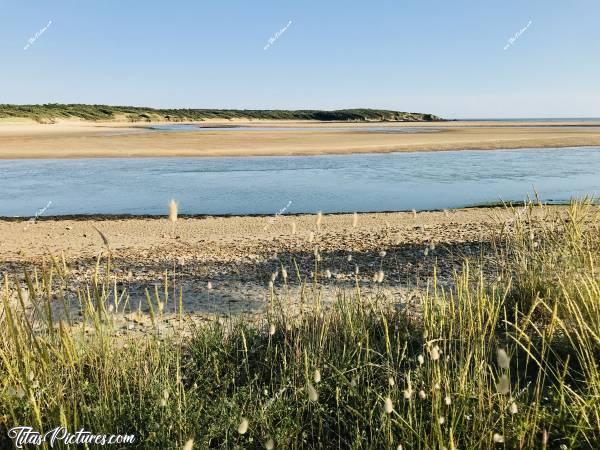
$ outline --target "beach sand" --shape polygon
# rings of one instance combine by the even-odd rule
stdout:
[[[315,215],[264,217],[204,217],[180,218],[173,228],[166,218],[113,218],[107,217],[71,219],[43,218],[34,223],[26,220],[0,220],[0,271],[12,282],[23,277],[24,272],[50,265],[53,257],[60,267],[65,260],[71,287],[90,285],[96,266],[96,257],[103,255],[103,264],[108,252],[94,226],[108,238],[113,268],[111,278],[119,289],[127,288],[130,296],[128,311],[118,316],[125,328],[131,323],[141,328],[150,324],[145,295],[145,288],[153,295],[155,288],[163,294],[166,278],[172,294],[174,272],[177,298],[181,289],[185,313],[200,322],[239,314],[251,320],[261,318],[274,300],[288,302],[290,309],[299,308],[303,292],[320,290],[324,305],[331,301],[338,291],[350,292],[359,285],[364,298],[374,298],[383,293],[398,307],[419,308],[412,303],[427,285],[432,283],[433,267],[437,266],[438,287],[450,284],[453,271],[460,267],[465,257],[474,257],[490,251],[491,238],[512,215],[505,208],[475,208],[440,212],[359,214],[357,226],[353,226],[353,214],[324,215],[319,232]],[[172,297],[165,310],[165,324],[177,321]],[[373,277],[381,270],[385,273],[383,283],[374,282]],[[315,269],[315,247],[322,259]],[[268,284],[276,272],[272,292]],[[283,277],[282,267],[288,272],[287,282]],[[315,272],[320,280],[315,284]],[[294,222],[296,233],[291,234]],[[75,314],[77,302],[73,300]]]
[[[213,130],[182,132],[149,131],[145,127],[153,124],[133,124],[125,122],[98,123],[72,120],[51,124],[39,124],[32,122],[12,122],[4,120],[0,122],[0,159],[29,158],[135,157],[315,155],[404,151],[429,151],[444,150],[592,146],[600,146],[600,123],[576,123],[462,122],[375,123],[332,123],[281,121],[238,121],[199,122],[203,126],[221,126],[242,125],[250,127],[269,127],[269,130]],[[387,129],[394,127],[415,127],[440,130],[433,132],[421,133],[367,132],[372,127]],[[291,128],[308,128],[300,130]]]

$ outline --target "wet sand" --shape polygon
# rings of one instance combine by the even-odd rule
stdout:
[[[569,123],[541,122],[537,123],[497,122],[333,123],[287,121],[209,121],[196,123],[203,126],[226,126],[237,125],[274,128],[267,130],[217,130],[164,132],[144,129],[152,124],[135,124],[119,122],[100,123],[77,121],[66,121],[54,124],[1,121],[0,126],[0,159],[33,158],[137,157],[224,156],[312,155],[409,151],[438,151],[443,150],[596,146],[600,145],[600,123]],[[369,127],[388,129],[395,127],[434,129],[439,130],[434,132],[368,132]],[[320,127],[316,131],[307,127]],[[308,129],[287,129],[291,127]]]

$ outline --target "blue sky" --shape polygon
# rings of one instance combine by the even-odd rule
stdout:
[[[204,1],[62,0],[48,1],[0,0],[0,51],[2,55],[0,103],[95,103],[165,107],[331,109],[355,107],[369,107],[433,113],[449,118],[480,117],[559,117],[600,116],[600,4],[597,0],[573,1],[394,1],[290,1],[232,0]],[[289,28],[265,51],[269,39],[291,21]],[[503,48],[529,21],[533,22],[507,50]],[[51,24],[25,51],[24,46],[51,20]]]

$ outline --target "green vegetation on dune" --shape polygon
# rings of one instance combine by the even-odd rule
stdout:
[[[28,278],[21,290],[7,280],[0,296],[0,445],[8,448],[7,428],[26,424],[45,431],[61,425],[71,429],[136,435],[137,443],[120,448],[175,449],[192,448],[255,449],[592,449],[600,440],[600,301],[598,209],[585,203],[572,205],[567,214],[532,205],[520,208],[495,238],[493,256],[467,261],[450,286],[438,286],[434,280],[418,301],[419,311],[401,310],[385,299],[385,288],[375,298],[367,298],[358,290],[340,293],[333,307],[324,308],[319,287],[320,258],[315,257],[315,275],[303,289],[305,312],[291,317],[286,276],[268,291],[269,308],[262,323],[222,322],[189,327],[189,335],[163,336],[157,323],[156,334],[116,336],[113,324],[127,296],[109,262],[100,264],[90,286],[79,291],[82,314],[56,324],[49,302],[65,301],[70,279],[68,266],[58,259],[42,273]],[[153,319],[174,302],[157,290],[147,298]],[[24,308],[27,298],[34,304],[33,311]]]
[[[329,111],[317,110],[246,110],[224,109],[158,109],[142,107],[70,104],[18,105],[0,104],[0,118],[27,118],[44,123],[50,123],[57,119],[75,118],[93,121],[105,120],[126,119],[133,122],[142,121],[198,121],[210,119],[241,119],[302,120],[337,121],[437,121],[442,119],[431,114],[414,113],[372,109],[349,109]]]

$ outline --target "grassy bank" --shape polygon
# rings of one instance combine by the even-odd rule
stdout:
[[[45,123],[50,123],[58,119],[65,119],[74,118],[92,121],[109,120],[127,120],[133,122],[168,121],[178,122],[187,121],[199,121],[213,119],[248,119],[340,121],[429,121],[442,120],[431,114],[414,113],[373,109],[349,109],[328,111],[320,110],[245,110],[223,109],[159,109],[143,107],[75,104],[12,105],[3,103],[0,107],[0,118],[26,118]]]
[[[467,260],[449,288],[441,288],[433,278],[420,299],[418,313],[399,308],[382,294],[367,298],[358,289],[341,292],[332,307],[322,307],[318,276],[304,281],[304,313],[290,314],[285,280],[297,276],[291,265],[274,276],[274,285],[266,288],[270,308],[262,323],[249,323],[240,318],[195,328],[179,309],[182,334],[166,337],[158,325],[154,334],[115,336],[114,318],[127,308],[127,295],[111,271],[109,255],[103,256],[91,284],[73,299],[68,294],[69,268],[58,259],[42,271],[28,275],[26,285],[5,279],[0,312],[0,447],[10,446],[7,429],[22,424],[46,431],[61,425],[72,431],[82,428],[97,433],[136,435],[136,443],[122,448],[181,448],[192,439],[194,448],[308,448],[397,449],[593,448],[600,439],[600,281],[597,270],[600,242],[598,210],[586,202],[572,205],[567,215],[534,205],[516,209],[512,220],[497,231],[494,258]],[[166,306],[178,306],[176,285],[148,292],[148,314],[161,315]],[[75,301],[81,305],[81,315],[57,320],[55,304]],[[319,274],[319,257],[315,257],[315,273]]]

